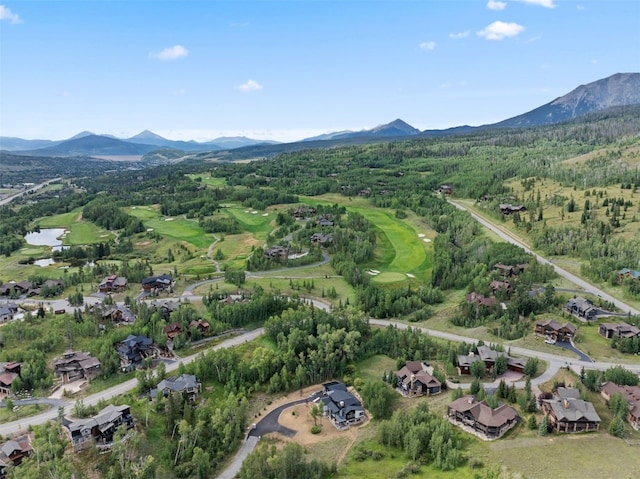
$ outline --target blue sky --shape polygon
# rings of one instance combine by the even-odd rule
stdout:
[[[331,131],[365,129],[400,118],[421,129],[492,123],[529,111],[581,85],[620,72],[640,72],[640,2],[636,0],[485,0],[235,1],[64,1],[0,0],[0,135],[27,138],[64,139],[84,130],[127,137],[148,129],[171,139],[209,140],[221,136],[245,135],[255,138],[291,141]]]

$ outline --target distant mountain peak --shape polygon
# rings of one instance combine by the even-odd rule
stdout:
[[[86,130],[79,133],[68,139],[69,140],[73,140],[81,138],[88,136],[96,135],[96,134],[90,131],[86,131]]]
[[[421,131],[413,127],[401,119],[399,118],[389,123],[377,126],[369,131],[374,133],[378,133],[382,131],[396,131],[408,135],[412,135],[419,134]]]
[[[138,134],[128,139],[129,140],[135,139],[140,140],[147,140],[151,139],[158,140],[166,140],[165,138],[149,130],[144,130]]]
[[[528,112],[492,125],[496,127],[526,127],[557,123],[575,118],[584,114],[602,110],[613,107],[640,104],[640,73],[617,73],[606,78],[579,86],[570,92],[548,103]]]
[[[341,139],[370,137],[374,138],[410,136],[421,134],[420,130],[413,127],[399,118],[389,123],[380,125],[368,130],[354,131],[347,130],[329,133],[305,139],[304,141],[333,140]]]

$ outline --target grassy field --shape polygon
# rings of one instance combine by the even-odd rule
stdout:
[[[264,241],[270,232],[274,229],[275,225],[273,222],[275,216],[268,212],[260,211],[253,213],[252,212],[257,210],[248,209],[238,206],[228,206],[222,210],[229,216],[236,219],[244,230],[253,234],[255,238]]]
[[[512,470],[521,472],[528,479],[545,479],[551,477],[561,479],[603,478],[636,479],[640,470],[640,452],[637,446],[630,446],[621,439],[614,438],[603,432],[578,435],[561,435],[557,434],[541,437],[527,431],[531,434],[493,442],[488,447],[487,459],[492,462],[505,465]]]
[[[142,221],[147,228],[151,228],[157,233],[165,237],[189,243],[199,248],[207,248],[214,240],[211,235],[204,232],[199,225],[197,220],[187,219],[180,217],[168,218],[153,218]]]
[[[201,179],[202,183],[213,188],[222,187],[226,186],[226,180],[223,178],[212,177],[206,174],[187,174],[186,176],[190,177],[190,178],[194,179],[199,177]]]
[[[35,223],[42,228],[66,228],[68,231],[63,240],[63,245],[85,245],[108,241],[115,236],[108,231],[99,227],[88,221],[82,220],[82,208],[76,208],[70,212],[38,219]]]
[[[432,260],[432,243],[423,241],[424,237],[431,240],[436,234],[431,230],[414,215],[406,220],[402,220],[395,218],[393,210],[373,208],[368,200],[360,199],[349,199],[339,195],[328,194],[315,197],[309,197],[301,198],[301,202],[312,205],[321,204],[331,205],[336,203],[346,207],[348,211],[352,211],[360,214],[373,224],[376,232],[377,240],[374,263],[366,266],[382,272],[372,279],[381,283],[401,281],[408,279],[407,273],[413,275],[420,280],[428,280],[431,271]],[[418,234],[425,235],[419,238]]]

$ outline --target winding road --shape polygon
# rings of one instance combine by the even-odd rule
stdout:
[[[549,260],[541,256],[532,250],[519,238],[467,208],[458,201],[447,199],[448,202],[460,210],[468,212],[474,219],[505,241],[520,247],[535,257],[538,262],[542,264],[549,265],[560,275],[583,289],[585,293],[594,294],[611,303],[624,312],[634,315],[640,315],[640,311],[615,298],[599,288],[556,265]]]
[[[584,289],[586,293],[596,294],[615,305],[620,309],[636,315],[640,314],[637,310],[556,265],[534,252],[518,238],[495,225],[456,202],[449,200],[458,209],[466,211],[476,220],[504,240],[520,247],[534,256],[540,263],[551,265],[557,273]],[[514,346],[509,346],[510,352],[516,355],[541,359],[547,362],[549,366],[544,373],[531,381],[533,386],[549,381],[560,368],[571,368],[578,373],[581,368],[588,369],[604,370],[621,364],[597,361],[593,362]],[[371,325],[382,327],[394,326],[400,329],[414,329],[437,338],[458,342],[476,343],[478,339],[389,320],[369,319]],[[56,418],[59,412],[53,408],[46,412],[0,425],[0,435],[6,436]],[[108,400],[131,391],[137,386],[137,379],[132,379],[89,396],[83,399],[85,405],[94,405],[103,400]],[[259,434],[250,434],[230,465],[218,478],[231,479],[237,474],[244,459],[256,446]],[[212,348],[214,350],[233,347],[255,339],[265,333],[263,327],[251,331],[245,332],[223,341]],[[192,293],[196,287],[222,280],[222,277],[195,283],[187,287],[180,298],[166,298],[175,300],[184,299],[198,301],[203,298]],[[180,364],[190,364],[202,353],[198,353],[180,359],[167,366],[167,373],[176,370]],[[55,401],[55,405],[64,408],[65,415],[71,413],[75,402],[63,399]],[[318,299],[307,299],[317,308],[329,310],[331,305]],[[249,273],[250,277],[259,277],[264,275],[292,271],[294,268],[259,273]],[[640,375],[640,365],[623,364],[625,368]],[[300,268],[307,268],[328,263],[329,257],[323,254],[323,260],[313,265],[307,265]],[[47,302],[51,306],[67,302],[63,300]],[[524,388],[524,381],[514,382],[517,388]],[[273,413],[277,423],[277,414]],[[488,387],[495,383],[487,383]]]

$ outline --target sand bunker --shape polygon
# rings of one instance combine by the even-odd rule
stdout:
[[[426,243],[432,242],[431,241],[431,239],[427,238],[425,238],[422,240]]]

